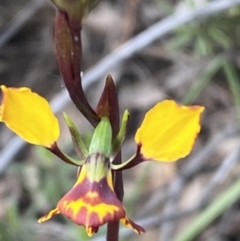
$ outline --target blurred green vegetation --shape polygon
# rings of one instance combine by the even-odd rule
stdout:
[[[220,53],[224,51],[228,51],[231,49],[239,46],[240,30],[237,26],[239,22],[240,18],[240,8],[233,8],[224,13],[219,14],[202,20],[197,20],[193,22],[181,27],[176,30],[175,35],[169,42],[169,45],[174,51],[185,52],[193,56],[198,57],[209,55],[215,55]]]
[[[212,59],[210,63],[202,73],[198,80],[194,81],[187,94],[183,97],[182,102],[186,104],[190,104],[197,100],[199,96],[205,89],[216,74],[223,73],[225,79],[229,86],[236,109],[239,122],[240,124],[240,87],[239,68],[236,63],[236,56],[234,56],[234,51],[240,47],[240,30],[238,26],[240,19],[240,8],[235,7],[223,13],[201,20],[197,20],[179,28],[175,31],[174,35],[167,43],[171,53],[177,58],[180,54],[185,54],[194,60],[200,59],[205,56],[211,57]]]

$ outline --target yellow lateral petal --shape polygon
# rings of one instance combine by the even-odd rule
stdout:
[[[126,217],[121,219],[120,218],[121,223],[126,227],[128,228],[132,228],[133,229],[135,233],[139,234],[143,234],[145,231],[145,229],[137,224],[135,223],[131,220]]]
[[[26,141],[32,144],[40,145],[44,146],[49,147],[57,140],[60,134],[59,125],[57,118],[54,115],[52,111],[48,102],[44,98],[33,92],[28,88],[8,88],[2,85],[1,87],[3,94],[3,99],[2,103],[0,107],[0,121],[4,122],[7,126],[10,129]]]
[[[152,159],[160,161],[174,161],[180,158],[187,156],[190,152],[195,142],[197,135],[200,131],[200,118],[201,114],[204,110],[204,107],[198,106],[185,106],[177,104],[174,100],[166,100],[161,102],[160,102],[147,112],[144,119],[142,124],[138,130],[135,136],[135,140],[138,145],[141,145],[141,152],[145,159]]]
[[[41,223],[46,221],[52,218],[52,216],[59,214],[61,212],[57,209],[59,208],[56,208],[52,210],[47,214],[42,217],[38,220],[38,223]]]

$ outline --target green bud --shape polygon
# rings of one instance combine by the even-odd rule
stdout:
[[[111,147],[112,139],[112,128],[109,119],[105,117],[103,117],[97,126],[92,137],[92,138],[89,149],[89,154],[91,154],[99,152],[103,154],[107,157],[109,157],[111,153],[112,145]]]

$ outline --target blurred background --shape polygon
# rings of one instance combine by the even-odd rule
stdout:
[[[95,8],[84,22],[82,35],[83,47],[83,73],[88,101],[95,107],[104,85],[104,78],[110,73],[116,82],[119,98],[121,113],[127,108],[131,114],[128,136],[123,148],[123,156],[126,160],[135,152],[134,135],[144,116],[145,112],[159,101],[168,98],[182,103],[203,105],[206,109],[202,118],[202,130],[191,154],[186,158],[174,163],[147,162],[124,172],[124,203],[129,217],[146,228],[146,233],[140,237],[126,228],[121,229],[121,240],[198,241],[240,241],[239,223],[240,219],[240,134],[239,130],[240,118],[240,0],[101,0],[100,4]],[[56,206],[57,202],[74,185],[77,169],[64,163],[43,148],[25,144],[6,128],[4,124],[0,124],[0,241],[82,241],[89,240],[84,229],[59,215],[41,225],[37,224],[37,219]],[[0,84],[17,87],[24,86],[31,88],[48,99],[57,113],[61,126],[61,135],[58,146],[70,155],[75,156],[68,131],[62,117],[63,110],[73,119],[87,143],[89,143],[93,129],[68,99],[63,82],[57,68],[53,47],[53,26],[55,10],[49,0],[0,0]],[[105,227],[101,227],[98,234],[90,239],[96,241],[104,240]],[[127,42],[129,44],[124,59],[122,45]],[[103,61],[105,57],[112,57],[111,65]]]

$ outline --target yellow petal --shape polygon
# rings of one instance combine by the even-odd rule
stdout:
[[[145,231],[145,229],[137,224],[135,223],[131,220],[126,217],[125,217],[121,219],[120,218],[121,223],[126,227],[128,228],[132,228],[133,229],[135,233],[139,234],[143,234]]]
[[[38,220],[38,223],[41,223],[46,221],[52,218],[52,216],[59,214],[60,212],[58,208],[56,208],[52,210],[46,215],[45,215]]]
[[[178,104],[172,100],[166,100],[161,102],[156,105],[149,111],[146,114],[142,124],[138,130],[135,136],[135,140],[137,144],[141,146],[141,153],[145,159],[152,159],[160,161],[174,161],[180,158],[187,156],[190,152],[195,142],[197,135],[200,131],[200,118],[201,114],[204,110],[204,107],[198,106],[184,106]]]
[[[7,126],[10,129],[26,141],[32,144],[40,145],[44,146],[49,147],[57,140],[60,134],[59,125],[57,118],[54,115],[52,111],[48,102],[44,98],[33,92],[27,88],[8,88],[2,85],[1,87],[3,94],[3,99],[2,103],[0,107],[0,121],[4,122]]]

